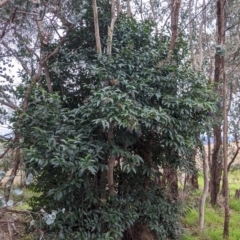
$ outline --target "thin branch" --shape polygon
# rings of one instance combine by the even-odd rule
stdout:
[[[60,48],[64,43],[71,29],[71,27],[70,26],[66,33],[64,37],[62,37],[60,42],[56,48],[55,48],[53,52],[52,52],[42,60],[39,64],[39,66],[37,74],[33,77],[32,81],[29,85],[26,91],[24,96],[23,107],[23,112],[25,112],[27,108],[28,104],[28,99],[32,89],[39,80],[41,76],[43,67],[49,59],[55,55],[59,52]]]
[[[234,136],[235,137],[235,141],[237,148],[237,149],[234,155],[228,165],[227,170],[229,173],[231,166],[235,160],[240,150],[240,148],[238,138],[236,132]]]
[[[6,4],[9,0],[0,0],[0,7],[1,7]]]
[[[8,107],[9,107],[14,110],[18,110],[19,108],[15,105],[12,103],[7,102],[3,100],[0,100],[0,104],[4,105]]]
[[[15,9],[8,20],[6,22],[3,28],[2,33],[0,37],[0,39],[1,41],[6,33],[7,29],[7,28],[13,21],[16,15],[17,9],[19,8],[15,8]]]
[[[2,159],[8,152],[11,148],[9,147],[0,155],[0,159]]]
[[[64,44],[69,33],[72,28],[72,27],[73,26],[69,27],[66,33],[62,38],[61,36],[61,40],[57,47],[55,48],[53,52],[52,52],[41,61],[41,63],[42,65],[47,62],[50,58],[56,54],[57,54],[60,49],[60,47]]]
[[[21,13],[27,15],[38,16],[38,13],[31,13],[23,11],[17,10],[17,13]]]
[[[28,52],[34,55],[37,59],[38,60],[40,60],[40,58],[33,49],[32,49],[25,44],[24,41],[23,37],[19,34],[15,28],[14,27],[14,32],[19,39],[19,40],[24,46]]]

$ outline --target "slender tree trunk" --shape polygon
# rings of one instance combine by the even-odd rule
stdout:
[[[109,191],[110,195],[112,195],[116,194],[116,192],[114,186],[114,170],[116,158],[117,157],[111,154],[113,153],[110,153],[108,161],[108,168],[107,175]],[[114,140],[113,125],[111,122],[108,132],[108,141],[109,143],[113,143]]]
[[[53,93],[53,91],[51,83],[50,75],[49,70],[47,66],[47,63],[45,63],[44,66],[45,77],[48,90],[49,93]]]
[[[116,21],[115,14],[115,0],[112,0],[111,7],[111,23],[109,27],[108,25],[108,35],[107,50],[107,55],[109,55],[110,56],[112,52],[112,44],[113,34],[115,22]]]
[[[223,176],[224,182],[225,187],[224,185],[225,200],[224,205],[225,211],[224,224],[224,228],[223,235],[225,239],[229,239],[229,223],[230,219],[229,204],[229,194],[228,173],[228,143],[227,145],[228,139],[228,128],[227,107],[227,84],[225,70],[225,60],[223,55],[222,59],[222,63],[223,81],[223,101],[224,99],[223,107],[223,122],[224,120],[223,127],[223,149],[224,169],[224,178]],[[224,1],[221,2],[222,21],[224,22]]]
[[[170,61],[173,49],[174,49],[178,34],[178,27],[179,15],[181,3],[181,0],[171,0],[171,32],[172,32],[171,36],[170,43],[167,56],[167,62]]]
[[[5,186],[4,193],[5,201],[7,202],[9,199],[12,185],[14,181],[14,179],[17,173],[19,167],[20,161],[20,149],[18,145],[17,148],[15,150],[14,160],[12,170],[8,180]],[[18,144],[19,142],[20,137],[18,133],[17,133],[15,137],[15,138],[14,142]]]
[[[200,200],[199,211],[199,228],[201,232],[203,231],[204,227],[204,221],[205,211],[204,211],[206,199],[208,194],[209,189],[208,176],[209,169],[208,160],[206,156],[205,150],[203,148],[202,152],[203,166],[204,184],[204,187],[202,195]]]
[[[98,54],[102,54],[101,44],[100,35],[99,29],[98,16],[97,5],[96,0],[92,0],[92,5],[94,17],[94,21],[95,35],[96,44],[97,52]]]
[[[218,124],[214,129],[214,148],[212,156],[211,175],[210,183],[211,199],[211,203],[212,205],[216,205],[217,201],[217,197],[220,189],[220,183],[222,171],[222,161],[218,156],[219,150],[222,142],[221,137],[221,127],[220,120],[219,118],[215,120],[219,123]],[[223,47],[225,40],[224,19],[224,0],[218,0],[216,1],[217,17],[217,45],[221,46]],[[222,92],[218,89],[220,85],[220,77],[222,69],[222,58],[217,52],[215,55],[215,64],[214,81],[216,85],[216,90],[220,93],[218,94],[222,94]]]
[[[202,11],[202,18],[199,29],[199,41],[198,39],[199,45],[199,69],[197,70],[202,71],[203,59],[203,48],[202,43],[203,43],[202,39],[203,39],[202,35],[203,31],[203,27],[205,23],[206,19],[205,12],[206,5],[205,4],[205,0],[203,0]]]
[[[130,17],[132,16],[131,5],[130,4],[130,0],[127,0],[127,16]]]
[[[120,13],[121,14],[122,13],[122,9],[121,2],[120,0],[117,0],[117,11],[118,17]]]
[[[144,157],[145,162],[148,168],[151,169],[152,165],[152,155],[153,157],[152,150],[152,146],[153,142],[151,138],[152,137],[150,134],[150,140],[149,138],[148,143],[145,144]],[[145,178],[144,187],[147,191],[149,189],[150,185],[150,181],[151,177],[150,175],[146,175]]]
[[[193,29],[192,25],[193,27],[192,18],[192,5],[193,1],[191,0],[189,0],[188,4],[188,8],[189,22],[189,39],[190,47],[191,57],[191,61],[192,69],[195,69],[195,61],[194,57],[193,42],[192,40],[193,36]]]
[[[237,149],[238,150],[236,150],[234,155],[231,160],[228,164],[227,168],[227,172],[229,173],[232,163],[233,163],[238,155],[240,148],[239,146]],[[225,182],[225,178],[223,178],[222,191],[221,193],[224,197],[225,195],[225,187],[226,189]]]

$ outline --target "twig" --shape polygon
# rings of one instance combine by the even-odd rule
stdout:
[[[10,149],[10,147],[9,147],[4,151],[6,152],[4,152],[0,155],[0,159],[1,159],[7,154]]]

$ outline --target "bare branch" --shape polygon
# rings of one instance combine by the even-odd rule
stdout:
[[[4,101],[5,100],[0,100],[0,104],[4,105],[8,107],[9,107],[14,110],[18,110],[18,107],[12,103]]]
[[[64,43],[71,29],[71,26],[67,31],[65,35],[61,40],[57,47],[55,48],[53,52],[52,52],[42,60],[39,64],[39,66],[37,74],[33,77],[32,81],[29,85],[26,91],[24,96],[23,107],[23,112],[25,112],[27,108],[28,104],[28,99],[32,89],[36,84],[39,80],[41,76],[43,68],[47,61],[52,57],[58,53],[61,47]]]
[[[6,4],[9,0],[0,0],[0,7],[1,7]]]
[[[10,147],[9,147],[0,155],[0,159],[1,159],[7,154],[10,149]]]

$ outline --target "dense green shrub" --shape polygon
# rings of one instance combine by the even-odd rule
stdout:
[[[113,46],[113,53],[111,57],[104,54],[97,56],[93,54],[93,46],[85,40],[87,28],[74,29],[65,46],[56,57],[50,60],[50,70],[54,92],[50,94],[40,87],[34,87],[26,114],[22,114],[17,126],[23,138],[22,144],[27,172],[34,175],[34,181],[30,187],[41,195],[32,199],[31,204],[36,211],[42,208],[47,212],[44,219],[48,238],[63,239],[117,239],[123,237],[124,232],[136,223],[147,224],[159,239],[177,238],[180,230],[178,223],[182,205],[177,201],[168,199],[164,192],[154,181],[154,177],[160,177],[152,170],[166,165],[176,168],[194,169],[194,164],[191,157],[209,112],[214,111],[214,95],[204,79],[198,74],[190,70],[184,60],[184,56],[180,57],[176,49],[172,64],[159,64],[166,56],[167,37],[165,43],[159,46],[159,39],[152,31],[153,24],[148,21],[140,23],[133,19],[122,16],[116,23]],[[117,157],[114,173],[116,195],[109,195],[107,183],[107,164],[110,155]],[[108,135],[110,128],[113,133],[113,140],[109,142]],[[186,45],[180,43],[177,48],[182,52]],[[86,17],[87,22],[93,20]]]

